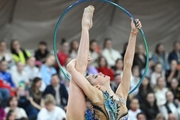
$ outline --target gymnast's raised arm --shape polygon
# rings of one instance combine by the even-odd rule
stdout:
[[[138,28],[139,30],[142,26],[141,23],[137,18],[136,21],[137,22],[136,26],[133,20],[131,20],[131,31],[129,39],[129,41],[126,51],[124,59],[124,68],[123,72],[122,81],[117,90],[116,93],[117,94],[121,95],[126,101],[128,94],[128,93],[130,89],[130,84],[131,70],[133,62],[135,49],[136,41],[136,37],[139,31]]]

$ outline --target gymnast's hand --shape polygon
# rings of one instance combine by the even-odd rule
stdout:
[[[131,17],[131,33],[132,31],[135,35],[136,34],[140,31],[138,30],[142,28],[142,25],[140,21],[138,20],[140,19],[135,19],[136,23],[137,24],[135,24],[133,19]]]

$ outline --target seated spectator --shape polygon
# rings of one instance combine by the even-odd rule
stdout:
[[[6,114],[4,108],[3,109],[1,98],[0,100],[0,120],[5,120],[6,116]]]
[[[175,116],[176,120],[179,120],[180,118],[180,105],[177,104],[174,100],[174,96],[172,92],[171,91],[167,91],[169,92],[166,92],[166,97],[167,101],[164,106],[160,107],[162,108],[160,109],[163,114],[164,114],[166,119],[168,119],[168,114],[173,113]]]
[[[114,72],[118,74],[122,74],[123,72],[123,60],[119,58],[118,58],[115,63],[114,70]]]
[[[51,80],[51,77],[52,75],[57,73],[55,68],[53,66],[55,63],[55,57],[53,55],[49,55],[46,60],[45,62],[46,63],[42,65],[40,71],[41,77],[43,81],[45,84],[45,86],[49,85]]]
[[[24,64],[21,62],[17,62],[16,65],[16,69],[15,69],[11,71],[12,79],[15,84],[16,87],[19,87],[19,84],[22,82],[26,83],[27,86],[29,83],[28,73],[24,70]]]
[[[46,94],[51,94],[53,95],[55,99],[56,105],[61,106],[63,108],[67,106],[68,98],[68,94],[65,86],[63,85],[65,84],[60,83],[60,80],[57,74],[53,74],[55,75],[52,75],[51,80],[51,84],[47,86],[43,94],[43,96],[48,95]]]
[[[13,88],[15,87],[15,85],[13,81],[10,73],[8,72],[7,71],[7,62],[3,60],[1,61],[0,62],[0,79],[4,81],[4,82],[8,84]]]
[[[77,54],[79,46],[79,42],[76,40],[72,40],[74,41],[71,41],[70,45],[69,56],[74,59],[77,57]]]
[[[37,120],[47,120],[45,119],[50,120],[62,120],[66,118],[66,115],[64,111],[59,107],[55,106],[55,101],[53,96],[49,94],[47,94],[44,99],[45,107],[46,108],[42,108],[39,113],[38,116]]]
[[[171,86],[169,90],[172,91],[173,94],[176,102],[180,104],[180,89],[178,80],[175,78],[173,78],[171,82]]]
[[[179,65],[180,61],[180,55],[179,57],[180,51],[180,45],[179,41],[175,41],[173,44],[173,49],[171,53],[169,54],[168,59],[169,64],[170,64],[172,60],[176,60],[178,63]]]
[[[137,116],[137,120],[147,120],[145,115],[142,111],[141,113],[138,113]]]
[[[7,114],[6,120],[18,120],[16,119],[17,117],[17,112],[16,114],[14,110],[9,110]]]
[[[158,107],[163,106],[166,102],[166,95],[165,95],[168,90],[165,86],[165,81],[163,77],[159,77],[157,80],[157,83],[155,91],[155,95],[157,102]]]
[[[0,61],[4,60],[5,61],[8,63],[8,69],[13,63],[13,62],[11,54],[8,52],[7,53],[6,46],[7,48],[6,42],[2,40],[1,42],[0,40]]]
[[[98,72],[100,72],[104,74],[105,75],[109,76],[112,82],[114,79],[114,73],[112,69],[108,67],[108,64],[106,58],[102,56],[100,56],[98,60],[98,67],[97,68]]]
[[[154,93],[151,92],[146,95],[146,100],[142,102],[144,103],[141,105],[141,110],[144,111],[145,114],[147,118],[147,120],[153,120],[157,117],[156,116],[159,112],[158,106],[157,106]]]
[[[157,78],[161,77],[165,78],[165,74],[163,70],[162,69],[162,65],[159,63],[158,62],[155,66],[154,71],[151,76],[151,81],[150,82],[153,89],[155,87],[157,82]]]
[[[10,91],[6,88],[4,88],[0,87],[0,101],[1,99],[0,103],[0,107],[4,106],[5,108],[6,104],[7,101],[10,96]]]
[[[97,51],[98,44],[96,40],[91,40],[90,43],[90,55],[92,58],[91,63],[90,61],[90,66],[97,67],[98,66],[97,63],[99,57],[99,53]]]
[[[144,67],[145,69],[146,61],[146,57],[144,47],[144,45],[140,44],[137,46],[137,48],[134,58],[133,66],[139,66],[140,72]]]
[[[16,115],[16,119],[20,119],[22,117],[26,117],[27,119],[27,115],[24,109],[18,107],[17,104],[18,106],[18,101],[16,97],[10,97],[8,101],[8,107],[5,108],[5,112],[7,113],[11,110],[13,110],[17,116]]]
[[[111,87],[114,92],[116,92],[116,91],[118,87],[121,82],[122,77],[121,74],[115,74],[114,79],[113,83],[112,81],[111,83]]]
[[[157,115],[155,120],[165,120],[165,118],[163,114],[161,113],[157,114]]]
[[[28,75],[28,79],[31,80],[32,80],[36,77],[40,77],[40,73],[39,69],[35,66],[35,61],[36,61],[34,57],[29,57],[27,61],[27,65],[25,66],[24,71],[26,71],[27,75]]]
[[[160,43],[156,45],[155,52],[152,56],[153,61],[156,63],[160,63],[162,66],[162,68],[165,72],[168,68],[168,66],[167,57],[164,49],[164,45],[161,43]]]
[[[103,49],[102,54],[105,58],[107,60],[108,66],[109,64],[112,68],[115,64],[115,62],[118,58],[122,58],[122,57],[119,52],[113,49],[112,46],[112,40],[110,38],[106,38],[104,41]]]
[[[146,73],[146,77],[152,78],[151,77],[152,72],[153,74],[153,69],[155,64],[153,60],[151,59],[149,59],[148,68]],[[146,68],[145,68],[141,70],[141,77],[143,75]]]
[[[39,45],[38,48],[35,52],[36,63],[38,63],[35,65],[39,65],[38,66],[44,63],[47,56],[48,56],[49,52],[49,50],[47,48],[47,43],[45,41],[41,41],[40,43],[39,41]]]
[[[136,117],[139,112],[140,114],[141,110],[139,108],[139,102],[137,98],[133,98],[130,103],[130,108],[128,112],[128,117],[129,115],[128,119],[131,120],[137,120],[137,117]]]
[[[170,87],[171,80],[174,78],[175,78],[179,79],[180,77],[180,73],[177,68],[178,68],[178,65],[176,60],[172,60],[170,64],[170,70],[167,70],[166,72],[167,86]]]
[[[168,114],[168,120],[177,120],[174,114],[173,113],[169,113],[171,114]]]
[[[153,90],[150,85],[150,81],[148,77],[145,77],[142,83],[139,88],[139,91],[137,95],[138,98],[141,104],[142,103],[146,100],[146,97],[147,93],[152,92],[153,92]]]
[[[26,50],[25,50],[22,48],[21,47],[18,40],[12,40],[10,45],[11,53],[13,58],[16,63],[19,62],[21,62],[25,65],[28,58],[29,57],[31,56],[30,52]]]

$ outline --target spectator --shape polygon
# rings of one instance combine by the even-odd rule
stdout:
[[[0,86],[0,101],[1,99],[0,103],[1,105],[0,106],[4,106],[5,107],[6,106],[6,102],[10,96],[10,93],[8,89],[6,88],[1,88]]]
[[[176,102],[180,104],[180,87],[178,86],[179,84],[178,80],[175,78],[173,78],[171,82],[170,92],[171,90],[173,94]]]
[[[118,87],[121,82],[121,77],[122,79],[121,74],[115,74],[114,79],[113,83],[112,81],[111,83],[111,87],[114,92],[116,92],[116,91]]]
[[[150,81],[148,77],[145,77],[141,85],[140,84],[138,95],[137,95],[140,102],[141,103],[142,103],[146,100],[146,96],[148,94],[146,93],[153,92],[153,90],[150,85]]]
[[[157,78],[161,77],[165,78],[165,74],[163,70],[162,69],[162,65],[159,63],[158,62],[155,66],[154,71],[151,76],[151,85],[153,89],[155,87],[157,82]]]
[[[17,104],[18,106],[18,101],[16,97],[10,97],[8,101],[8,107],[5,108],[6,113],[7,113],[11,110],[13,110],[17,116],[15,117],[18,119],[20,119],[22,117],[27,117],[27,115],[25,111],[24,110],[24,109],[18,107]]]
[[[8,52],[7,53],[6,46],[7,48],[6,42],[2,40],[1,42],[0,40],[0,61],[4,60],[5,61],[8,63],[8,67],[10,67],[13,61],[12,58],[11,54]]]
[[[151,78],[151,74],[153,73],[153,69],[155,64],[153,60],[151,59],[149,59],[148,68],[146,74],[147,77]],[[145,68],[141,70],[141,77],[143,75],[146,68]]]
[[[159,77],[157,80],[157,86],[155,91],[155,95],[157,102],[158,107],[159,107],[165,104],[166,102],[166,95],[165,95],[168,90],[165,86],[165,81],[163,77]]]
[[[53,55],[49,55],[46,60],[45,62],[46,63],[42,65],[40,71],[41,76],[43,81],[45,84],[45,86],[49,85],[51,80],[51,77],[52,75],[57,73],[55,68],[53,66],[55,63],[55,57]]]
[[[119,52],[113,49],[112,46],[112,40],[110,38],[106,38],[104,41],[103,49],[102,54],[105,58],[107,60],[108,66],[109,64],[112,68],[115,64],[115,62],[118,58],[122,58],[122,57],[119,53]]]
[[[169,113],[171,114],[168,114],[168,120],[177,120],[174,114],[173,113]]]
[[[35,79],[33,80],[31,88],[29,90],[30,97],[32,98],[32,102],[35,104],[33,105],[36,109],[40,110],[43,106],[42,92],[40,90],[41,84],[42,86],[42,82],[41,78],[35,77],[37,78],[33,78]]]
[[[152,58],[155,63],[160,63],[162,66],[162,68],[164,71],[168,69],[168,67],[166,66],[168,66],[166,54],[164,49],[164,45],[161,43],[160,43],[156,45],[155,52],[152,57]]]
[[[8,72],[7,71],[7,62],[3,60],[1,61],[0,62],[0,79],[4,81],[4,82],[8,84],[13,88],[15,87],[15,85],[13,81],[10,73]]]
[[[166,92],[166,97],[167,101],[165,105],[160,108],[162,109],[160,109],[163,114],[164,114],[166,119],[168,119],[168,114],[173,113],[175,116],[176,120],[179,120],[180,118],[180,107],[174,100],[174,96],[172,92],[171,91],[167,91],[169,92]]]
[[[45,41],[41,41],[39,44],[39,46],[37,50],[36,49],[35,54],[36,62],[38,66],[44,63],[47,56],[48,56],[49,52],[49,50],[47,48],[47,43]]]
[[[13,81],[14,82],[16,87],[19,87],[19,85],[21,82],[26,83],[27,86],[29,83],[28,73],[24,70],[24,64],[21,62],[17,62],[16,65],[16,69],[13,69],[11,72],[12,77]]]
[[[65,39],[62,39],[60,46],[60,49],[58,53],[57,54],[59,60],[62,66],[64,66],[67,58],[68,58],[69,54],[68,56],[68,51],[69,47],[68,42],[67,43]],[[56,67],[58,68],[57,64]]]
[[[131,101],[130,106],[130,110],[128,112],[128,117],[129,115],[128,119],[131,120],[137,120],[137,117],[136,117],[139,112],[140,114],[141,110],[139,108],[139,102],[137,98],[133,98]]]
[[[44,101],[45,105],[45,108],[42,108],[39,113],[38,115],[38,119],[36,120],[46,120],[44,119],[51,120],[62,120],[66,118],[66,115],[64,111],[60,108],[56,106],[55,105],[55,101],[53,96],[49,94],[48,93],[45,97]]]
[[[178,68],[178,65],[176,60],[172,60],[170,66],[170,70],[167,70],[166,73],[167,82],[167,86],[170,87],[171,80],[174,78],[175,78],[179,79],[180,77],[180,73],[177,68]]]
[[[29,57],[27,61],[27,65],[25,66],[24,71],[26,71],[27,75],[28,75],[28,79],[31,80],[32,80],[36,77],[40,77],[40,73],[39,69],[35,66],[35,61],[36,61],[35,57]]]
[[[133,66],[139,66],[140,72],[144,67],[145,69],[146,61],[146,57],[144,47],[142,44],[140,44],[137,46],[137,50],[135,54],[134,59]]]
[[[90,61],[90,66],[97,67],[97,65],[98,67],[97,62],[99,55],[97,51],[98,44],[96,40],[91,40],[90,43],[90,55],[92,58],[91,63]]]
[[[157,106],[154,93],[151,92],[146,95],[146,99],[143,103],[141,107],[141,110],[144,111],[147,118],[147,120],[153,120],[157,117],[156,116],[159,112],[158,106]]]
[[[156,116],[156,120],[165,120],[165,118],[163,114],[161,113],[160,113]]]
[[[74,41],[71,41],[70,45],[69,56],[74,59],[77,57],[77,54],[79,46],[79,42],[76,40],[72,40]]]
[[[179,41],[175,41],[173,44],[173,51],[169,54],[168,59],[169,64],[170,64],[172,60],[176,60],[178,63],[179,65],[180,61],[180,45]]]
[[[98,60],[98,69],[97,67],[98,72],[100,72],[104,74],[104,75],[108,75],[110,77],[111,81],[114,80],[114,74],[113,70],[108,67],[107,61],[105,57],[101,56],[100,56]]]
[[[1,98],[0,100],[0,120],[4,120],[6,118],[6,114],[4,108],[3,109]]]
[[[68,94],[65,86],[63,85],[65,84],[60,83],[60,80],[57,74],[53,74],[55,75],[52,75],[51,80],[51,84],[47,86],[43,94],[43,96],[48,95],[46,94],[51,94],[53,95],[55,99],[56,105],[61,106],[63,108],[67,106],[68,98]]]
[[[115,63],[114,70],[114,72],[118,74],[122,74],[123,72],[123,60],[119,58],[118,58]]]
[[[18,120],[16,119],[17,115],[13,110],[9,110],[9,112],[7,114],[6,120]]]
[[[21,62],[25,65],[28,58],[29,57],[31,56],[30,52],[26,50],[25,50],[22,48],[21,47],[18,40],[12,40],[10,45],[11,53],[13,58],[16,63],[19,62]]]
[[[146,117],[144,113],[142,112],[140,113],[138,113],[137,116],[137,120],[146,120]]]

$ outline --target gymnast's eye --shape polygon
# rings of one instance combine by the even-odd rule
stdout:
[[[94,78],[96,79],[98,76],[97,74]]]

